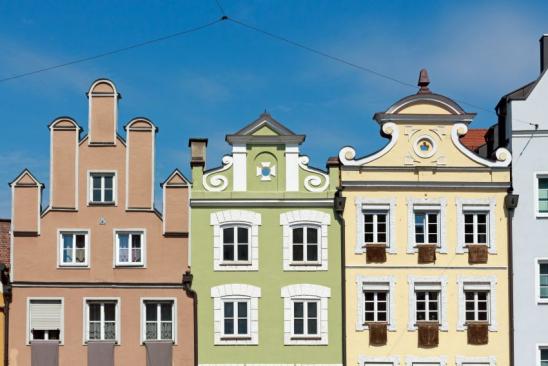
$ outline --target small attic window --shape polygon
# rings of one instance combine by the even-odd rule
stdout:
[[[415,144],[414,149],[416,153],[419,157],[426,158],[431,157],[435,152],[435,146],[434,142],[430,137],[426,136],[421,136],[416,140]]]

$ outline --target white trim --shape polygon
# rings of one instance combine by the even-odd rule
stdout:
[[[538,188],[539,178],[548,178],[548,171],[535,171],[534,174],[534,185],[533,189],[534,195],[534,217],[539,218],[544,218],[548,217],[548,211],[547,213],[543,213],[539,212],[539,192]]]
[[[327,190],[329,186],[330,179],[328,175],[317,169],[310,168],[308,165],[309,163],[309,156],[299,156],[297,161],[300,168],[306,172],[311,173],[316,175],[309,175],[304,177],[303,181],[304,187],[307,191],[312,192],[323,192]],[[323,178],[323,184],[321,183]]]
[[[456,356],[456,366],[466,366],[470,364],[476,365],[477,364],[485,364],[485,366],[496,366],[496,357],[494,356],[477,357],[461,356]]]
[[[313,284],[296,284],[286,286],[281,288],[281,296],[284,300],[284,345],[328,345],[328,301],[331,296],[331,289],[327,287]],[[318,318],[318,339],[298,339],[293,333],[293,302],[300,300],[319,301]]]
[[[436,143],[432,138],[431,136],[424,134],[415,138],[414,142],[413,143],[413,149],[415,153],[418,157],[423,158],[423,159],[432,157],[436,152],[437,151],[437,147]],[[420,150],[419,143],[420,140],[425,140],[429,142],[431,146],[431,150],[430,151],[425,153]]]
[[[430,366],[446,366],[447,364],[447,357],[445,356],[433,357],[425,357],[407,356],[406,359],[406,366],[414,366],[415,363],[419,364],[422,363],[432,363],[435,364]],[[416,366],[420,366],[422,365],[418,365]],[[434,365],[437,364],[439,365]]]
[[[354,148],[349,146],[344,147],[340,150],[339,155],[339,160],[343,166],[357,166],[364,165],[378,159],[388,153],[395,145],[398,139],[399,135],[399,127],[395,123],[391,122],[387,122],[382,125],[382,132],[386,135],[391,136],[390,142],[381,150],[373,154],[357,160],[355,160],[356,152]]]
[[[536,366],[541,366],[541,357],[540,359],[541,353],[541,349],[548,349],[548,343],[537,343],[536,346]]]
[[[488,251],[491,254],[496,254],[496,231],[495,227],[496,223],[496,214],[495,210],[496,206],[496,200],[493,196],[486,199],[466,199],[458,198],[456,199],[457,213],[457,244],[456,253],[464,253],[469,251],[466,247],[464,235],[465,235],[464,224],[464,214],[469,211],[476,212],[487,212],[489,217],[488,226],[488,241],[487,239]]]
[[[396,201],[394,198],[378,199],[370,199],[362,197],[356,197],[355,201],[356,211],[356,221],[357,225],[356,236],[356,242],[354,250],[355,254],[362,254],[366,252],[366,249],[364,245],[364,220],[363,213],[369,209],[377,211],[386,211],[388,214],[388,223],[387,221],[388,228],[387,233],[388,239],[387,248],[387,252],[391,254],[396,254],[397,249],[396,246]]]
[[[331,223],[331,215],[317,210],[294,210],[280,214],[280,224],[282,228],[283,271],[324,271],[328,270],[328,227]],[[292,260],[292,230],[293,226],[306,226],[308,225],[315,226],[319,228],[318,243],[318,262],[313,264],[299,265],[295,266]]]
[[[451,129],[451,139],[453,143],[458,150],[469,158],[473,161],[479,164],[483,165],[487,167],[508,167],[512,160],[512,154],[507,149],[502,147],[498,148],[495,152],[496,161],[492,161],[485,159],[474,153],[462,144],[459,138],[464,135],[468,132],[468,128],[466,124],[462,123],[455,123]]]
[[[287,144],[285,147],[285,153],[286,175],[286,192],[295,192],[299,191],[299,168],[298,164],[299,156],[299,146],[296,144]]]
[[[147,262],[147,248],[146,244],[147,240],[147,229],[143,228],[113,228],[114,242],[114,249],[113,268],[124,268],[128,267],[141,268],[146,268]],[[118,254],[119,246],[118,233],[136,234],[140,234],[141,238],[141,262],[119,262]],[[128,259],[131,258],[131,243],[128,237]]]
[[[88,320],[89,316],[88,307],[88,302],[115,302],[115,340],[114,340],[117,345],[121,345],[121,297],[84,297],[83,300],[83,345],[87,345],[88,341]]]
[[[258,271],[259,267],[259,227],[261,224],[261,214],[252,211],[242,210],[225,210],[210,213],[210,225],[213,226],[213,267],[214,271]],[[250,245],[249,255],[250,263],[245,265],[224,265],[222,258],[222,226],[227,225],[237,225],[240,224],[250,227]]]
[[[259,316],[259,299],[261,296],[261,289],[255,286],[244,284],[227,284],[216,286],[211,288],[211,296],[213,300],[214,326],[214,345],[259,345],[259,332],[258,328]],[[249,323],[249,337],[239,339],[236,337],[229,339],[223,339],[223,311],[222,304],[225,299],[249,301],[249,311],[248,315]]]
[[[538,304],[548,304],[548,298],[541,298],[540,295],[540,263],[544,263],[548,264],[548,257],[537,257],[534,259],[535,273],[535,302]]]
[[[229,182],[227,177],[223,175],[215,175],[226,171],[233,166],[234,161],[233,157],[229,155],[225,155],[222,159],[223,166],[220,168],[212,170],[202,176],[202,183],[206,191],[215,192],[220,192],[225,190],[228,186]],[[209,180],[211,184],[208,183],[208,179]]]
[[[497,276],[457,276],[458,292],[458,310],[457,331],[464,331],[466,327],[465,301],[464,288],[467,284],[472,285],[477,285],[479,286],[487,284],[489,287],[488,308],[489,314],[489,331],[494,332],[498,330],[497,325],[496,311],[497,307],[496,296]]]
[[[140,336],[140,345],[144,344],[146,340],[146,334],[145,336],[146,326],[145,328],[146,320],[146,311],[145,302],[172,302],[172,339],[175,346],[178,342],[178,332],[177,305],[177,298],[173,297],[141,297],[140,300],[141,307],[140,316],[140,329],[141,327]]]
[[[64,297],[27,297],[26,302],[26,345],[31,345],[30,336],[30,305],[31,301],[35,300],[39,301],[43,300],[48,301],[61,301],[61,326],[59,340],[60,345],[64,345]]]
[[[106,205],[106,206],[114,204],[114,206],[118,206],[118,170],[87,170],[87,206],[94,205]],[[92,192],[93,188],[92,177],[95,174],[99,175],[104,174],[104,175],[113,174],[113,201],[102,202],[98,202],[92,201]]]
[[[90,268],[91,264],[90,251],[91,253],[90,246],[91,241],[90,238],[90,234],[91,230],[88,228],[59,228],[57,231],[57,268]],[[80,264],[76,263],[72,263],[68,264],[63,263],[63,252],[64,248],[63,246],[62,235],[66,233],[75,234],[85,234],[85,262]],[[72,244],[75,246],[75,243]]]
[[[233,165],[233,192],[243,192],[247,190],[247,148],[245,144],[239,145],[233,145],[232,151]]]
[[[367,276],[357,275],[356,278],[357,304],[356,331],[363,331],[368,330],[368,326],[365,324],[364,313],[365,312],[364,307],[365,298],[364,293],[364,285],[368,284],[385,284],[388,288],[388,302],[387,306],[388,316],[388,322],[387,329],[390,331],[396,331],[396,298],[395,287],[396,283],[395,276]]]
[[[415,288],[417,284],[436,284],[441,287],[440,294],[440,300],[439,316],[440,330],[444,331],[448,331],[448,318],[447,314],[448,308],[447,304],[448,300],[448,292],[447,285],[448,281],[447,276],[410,276],[408,278],[408,296],[409,294],[408,303],[409,308],[408,321],[408,331],[413,331],[417,330],[416,321],[416,293]]]
[[[359,355],[358,358],[358,365],[361,366],[368,366],[368,364],[379,364],[379,363],[383,365],[386,364],[385,366],[399,366],[400,364],[400,357],[398,356],[369,356]]]
[[[438,225],[439,223],[439,235],[438,242],[439,240],[437,251],[440,253],[447,253],[446,232],[446,212],[447,200],[444,198],[407,198],[408,214],[408,234],[407,253],[416,253],[418,250],[415,240],[415,223],[414,216],[416,211],[424,210],[435,211],[439,212]]]

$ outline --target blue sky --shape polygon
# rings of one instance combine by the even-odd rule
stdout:
[[[11,196],[7,183],[26,167],[48,186],[49,137],[46,125],[57,116],[69,115],[87,130],[87,102],[85,93],[93,80],[100,77],[112,78],[123,96],[119,106],[119,127],[135,116],[147,116],[161,128],[157,138],[157,182],[161,181],[176,167],[188,172],[188,137],[209,137],[208,166],[216,166],[229,150],[223,135],[235,131],[256,118],[264,109],[296,132],[308,135],[301,151],[310,156],[313,164],[320,167],[344,145],[354,145],[363,156],[385,144],[371,118],[374,112],[383,111],[399,98],[414,93],[412,89],[322,58],[247,30],[229,22],[223,22],[200,32],[112,56],[27,77],[0,83],[0,109],[4,128],[0,136],[0,217],[9,217]],[[270,31],[415,85],[420,68],[428,67],[433,91],[492,110],[501,95],[537,77],[539,69],[538,38],[548,31],[548,1],[252,1],[220,0],[228,15]],[[118,1],[0,1],[0,78],[84,57],[189,28],[218,18],[220,14],[214,0],[150,2]],[[482,127],[495,123],[495,115],[463,104],[465,109],[479,114],[473,126]]]

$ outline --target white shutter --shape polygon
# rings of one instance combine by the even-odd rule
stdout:
[[[30,329],[43,330],[53,330],[57,329],[61,330],[62,320],[62,304],[60,300],[30,300]]]

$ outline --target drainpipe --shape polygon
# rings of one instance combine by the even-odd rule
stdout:
[[[507,210],[508,238],[508,282],[509,304],[509,344],[510,366],[514,366],[514,310],[513,277],[513,226],[512,226],[515,207],[517,207],[519,196],[513,193],[513,188],[509,188],[507,195],[505,198],[505,206]]]
[[[9,320],[10,304],[12,300],[12,287],[10,279],[10,271],[9,266],[1,262],[0,267],[0,279],[2,283],[3,287],[3,292],[4,306],[3,310],[4,314],[4,357],[3,362],[4,366],[9,366]]]
[[[342,189],[340,186],[335,194],[334,203],[335,216],[340,225],[341,255],[341,283],[342,299],[341,303],[342,307],[342,363],[343,366],[347,366],[346,357],[346,317],[346,279],[345,256],[345,221],[343,215],[346,199],[347,198],[342,196]]]
[[[194,366],[198,366],[198,321],[197,317],[198,313],[198,308],[197,304],[198,300],[197,292],[192,288],[193,276],[191,272],[188,269],[183,275],[182,279],[182,283],[183,289],[188,297],[192,298],[193,302],[193,314],[194,350]]]

